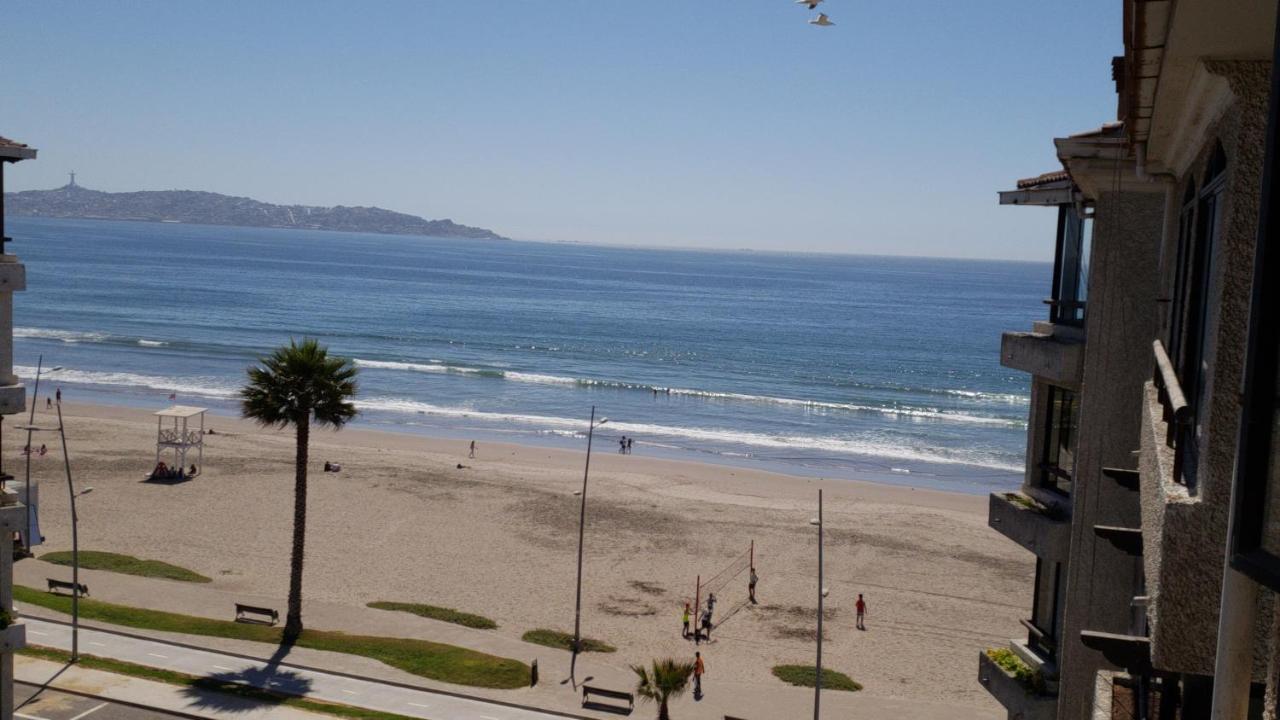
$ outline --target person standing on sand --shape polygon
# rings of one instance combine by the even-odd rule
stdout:
[[[867,607],[862,594],[859,594],[855,604],[856,612],[856,625],[857,629],[865,631],[866,629],[864,622],[864,619]]]
[[[61,402],[62,395],[60,387],[56,389],[56,403],[60,406]]]
[[[701,627],[703,638],[709,643],[712,627],[712,611],[709,606],[703,613],[701,619]]]
[[[758,576],[753,565],[750,569],[749,582],[749,599],[752,604],[758,604],[756,597],[756,588],[758,581]]]
[[[624,435],[620,439],[620,445],[619,454],[625,454],[627,447],[627,439]]]
[[[628,438],[626,444],[626,450],[627,454],[631,454],[632,450],[632,446],[634,438]]]
[[[705,672],[705,667],[704,662],[701,657],[700,652],[695,652],[695,660],[693,673],[694,677],[694,698],[699,701],[703,695],[702,688],[702,677]]]
[[[689,602],[685,602],[682,614],[682,638],[688,638],[690,628],[691,610]]]
[[[52,409],[53,405],[52,397],[46,396],[46,409]]]
[[[476,455],[476,451],[477,445],[475,440],[470,441],[469,459],[474,459]]]

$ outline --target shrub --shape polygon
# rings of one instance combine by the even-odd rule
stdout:
[[[1009,648],[991,648],[986,651],[987,656],[1004,671],[1011,675],[1028,691],[1037,694],[1043,694],[1047,688],[1042,672],[1029,666]]]

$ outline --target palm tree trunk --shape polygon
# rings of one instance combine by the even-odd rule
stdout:
[[[307,472],[309,437],[309,416],[305,416],[296,421],[296,463],[294,520],[290,584],[286,624],[283,634],[287,640],[295,640],[303,630],[302,617],[302,580],[304,561],[307,493]]]
[[[658,720],[670,720],[670,716],[668,706],[668,700],[665,696],[660,702]]]

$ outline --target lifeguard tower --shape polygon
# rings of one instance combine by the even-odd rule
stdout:
[[[187,453],[194,448],[198,453],[197,470],[203,470],[204,416],[208,408],[179,405],[174,405],[155,413],[158,419],[158,427],[156,457],[156,465],[158,466],[165,451],[171,449],[174,454],[174,469],[186,468]],[[198,428],[192,429],[194,418],[198,418]]]

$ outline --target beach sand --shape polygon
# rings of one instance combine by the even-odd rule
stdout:
[[[714,642],[703,646],[709,676],[782,687],[769,673],[775,663],[813,663],[817,560],[816,489],[825,492],[827,607],[824,665],[861,681],[868,696],[948,703],[998,714],[999,706],[976,681],[977,653],[1023,633],[1017,620],[1029,614],[1033,559],[986,526],[987,497],[848,481],[821,481],[724,466],[645,458],[642,445],[627,457],[605,442],[592,456],[587,515],[583,634],[618,646],[616,655],[594,657],[619,667],[661,656],[692,656],[693,644],[680,638],[680,606],[695,593],[695,578],[713,576],[755,542],[760,605],[747,605],[745,573],[720,593]],[[422,602],[478,613],[498,621],[497,633],[516,638],[532,627],[572,631],[582,452],[481,442],[477,459],[467,459],[467,442],[361,429],[312,432],[305,599],[360,607],[375,600]],[[64,409],[76,482],[95,488],[79,500],[81,548],[119,552],[181,565],[211,577],[215,590],[284,599],[287,589],[292,516],[294,439],[292,431],[264,430],[238,419],[210,415],[203,470],[195,480],[173,485],[141,482],[154,461],[155,420],[146,410],[67,404]],[[54,451],[32,463],[42,497],[43,552],[69,548],[67,501],[60,453]],[[4,469],[22,478],[21,437],[12,418],[4,435]],[[854,629],[855,594],[864,592],[869,607],[866,632]],[[341,474],[321,473],[325,460],[342,463]],[[42,407],[36,423],[51,424]]]

